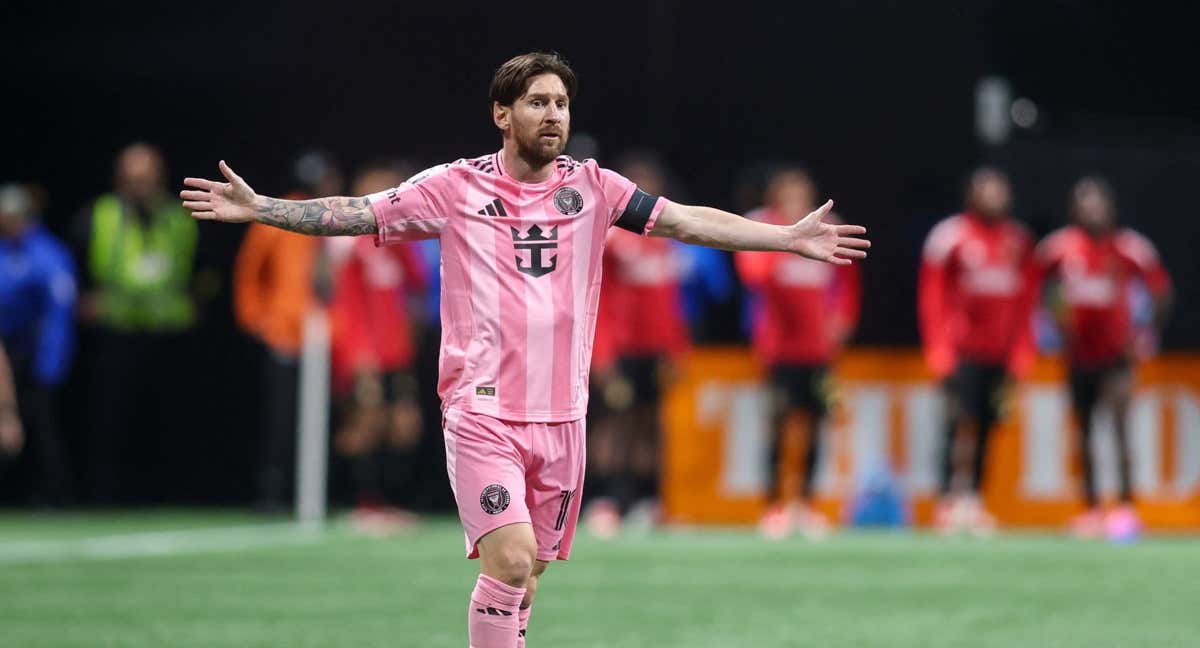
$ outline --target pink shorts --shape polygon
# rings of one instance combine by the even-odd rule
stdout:
[[[443,420],[448,474],[466,536],[467,558],[478,558],[477,541],[491,530],[514,523],[531,523],[537,543],[537,560],[568,560],[579,513],[585,465],[585,424],[583,419],[561,423],[530,423],[506,421],[480,414],[448,409]]]

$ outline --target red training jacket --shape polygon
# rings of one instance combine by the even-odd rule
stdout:
[[[990,364],[1003,364],[1015,377],[1024,375],[1032,363],[1034,352],[1031,318],[1034,284],[1031,236],[1024,226],[1008,218],[992,222],[969,212],[948,217],[933,228],[925,241],[918,284],[919,320],[927,363],[939,378],[949,375],[961,359]]]
[[[658,355],[676,357],[686,351],[691,343],[680,297],[680,279],[684,270],[684,262],[673,241],[663,238],[638,236],[615,228],[610,230],[605,248],[601,307],[611,315],[603,324],[611,329],[603,334],[611,335],[615,352],[619,357]]]
[[[734,255],[737,272],[743,283],[759,297],[752,313],[752,341],[759,359],[767,364],[826,364],[837,354],[858,322],[861,298],[861,279],[858,265],[834,265],[783,252],[739,252]],[[761,211],[747,217],[781,225],[783,220],[770,211]]]
[[[1098,366],[1122,359],[1130,354],[1135,339],[1130,310],[1130,288],[1134,280],[1141,278],[1152,295],[1160,296],[1170,289],[1170,279],[1153,245],[1141,235],[1129,229],[1121,229],[1100,237],[1091,237],[1082,227],[1071,225],[1050,234],[1038,245],[1035,255],[1039,281],[1055,279],[1061,280],[1064,332],[1067,343],[1067,354],[1074,365]]]
[[[407,297],[424,289],[427,281],[417,250],[410,245],[376,247],[373,237],[365,236],[351,240],[342,239],[333,245],[350,245],[349,249],[334,249],[334,295],[330,305],[333,382],[335,391],[341,391],[348,387],[355,374],[364,371],[388,372],[409,369],[414,361],[413,332],[408,318]]]

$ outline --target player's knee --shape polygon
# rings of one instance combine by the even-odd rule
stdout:
[[[534,565],[534,548],[526,546],[522,543],[513,542],[505,544],[499,548],[491,562],[493,567],[498,573],[492,576],[513,587],[526,587],[532,573]]]

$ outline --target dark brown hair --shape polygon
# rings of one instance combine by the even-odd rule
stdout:
[[[1082,177],[1073,185],[1071,193],[1071,203],[1077,202],[1082,195],[1091,191],[1098,191],[1110,202],[1114,202],[1114,194],[1110,184],[1104,178],[1099,176],[1092,175]]]
[[[976,192],[981,184],[988,180],[998,180],[1012,187],[1007,175],[1004,171],[997,167],[988,165],[984,165],[976,168],[971,172],[964,184],[964,207],[969,210],[975,208]]]
[[[489,87],[489,100],[504,105],[510,105],[527,91],[531,78],[548,73],[556,74],[562,81],[567,91],[568,98],[573,100],[577,90],[577,80],[574,72],[565,59],[555,52],[533,52],[514,57],[504,63],[496,71]]]
[[[1116,211],[1115,195],[1110,184],[1102,177],[1094,175],[1081,177],[1073,186],[1070,192],[1068,202],[1068,213],[1074,216],[1081,198],[1087,193],[1094,191],[1099,192],[1105,199],[1111,210]]]

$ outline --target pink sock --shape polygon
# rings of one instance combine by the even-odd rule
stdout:
[[[469,642],[471,648],[517,648],[519,625],[519,606],[526,592],[525,588],[516,588],[481,573],[472,594],[468,615]]]
[[[518,616],[519,620],[519,628],[517,648],[525,648],[526,645],[525,640],[526,631],[532,607],[531,606],[519,610]]]

